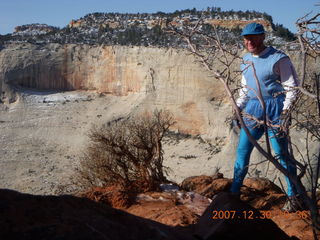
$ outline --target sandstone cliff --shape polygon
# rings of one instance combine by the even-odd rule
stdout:
[[[133,47],[101,46],[93,47],[86,45],[65,45],[51,44],[41,47],[29,44],[12,44],[0,52],[0,71],[1,81],[4,85],[2,90],[3,94],[3,101],[6,102],[6,89],[11,89],[19,87],[41,90],[56,90],[60,91],[81,90],[92,90],[103,93],[119,96],[126,96],[131,93],[140,94],[148,99],[145,104],[157,105],[161,108],[170,108],[174,105],[183,116],[179,117],[185,122],[180,126],[195,134],[207,134],[209,122],[207,118],[209,113],[208,109],[212,108],[212,99],[219,103],[223,98],[223,90],[222,85],[211,77],[195,61],[194,57],[181,50],[155,48]]]
[[[206,21],[213,26],[217,26],[230,29],[239,28],[241,29],[246,25],[251,22],[253,22],[259,23],[263,25],[267,31],[272,32],[272,23],[266,20],[262,19],[256,20],[255,18],[254,22],[253,20],[235,20],[215,19],[211,19]]]

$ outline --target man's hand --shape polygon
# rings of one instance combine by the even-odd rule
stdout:
[[[241,126],[240,122],[237,117],[236,111],[233,111],[233,115],[231,119],[232,121],[232,126],[235,127],[241,128]]]
[[[286,110],[283,110],[280,116],[280,128],[283,132],[287,133],[291,124],[291,117],[290,113]]]

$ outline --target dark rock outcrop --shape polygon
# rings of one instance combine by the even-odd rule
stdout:
[[[269,219],[267,219],[257,210],[246,203],[239,200],[237,197],[225,192],[216,195],[210,206],[206,210],[199,220],[199,221],[195,228],[195,234],[199,239],[208,240],[220,239],[229,240],[238,239],[255,240],[257,239],[262,240],[279,239],[283,240],[292,239],[298,239],[295,237],[290,237],[283,232],[274,222]],[[233,210],[235,214],[233,216]],[[229,211],[230,215],[227,214]]]
[[[163,225],[153,221],[134,216],[125,212],[105,206],[87,199],[70,196],[35,196],[27,194],[23,194],[10,190],[0,190],[0,239],[10,240],[17,239],[31,240],[44,239],[48,240],[59,239],[78,240],[85,239],[87,240],[92,239],[96,240],[105,239],[119,240],[134,239],[184,239],[195,239],[179,232],[173,228]]]

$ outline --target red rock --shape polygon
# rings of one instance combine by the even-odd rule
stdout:
[[[284,203],[286,199],[286,196],[279,187],[269,180],[265,178],[248,178],[244,180],[244,184],[241,190],[241,200],[242,200],[248,203],[256,209],[265,210],[273,208],[281,208]]]
[[[211,198],[217,193],[223,191],[229,191],[231,184],[232,180],[231,179],[223,178],[215,178],[208,176],[194,176],[196,177],[191,177],[184,180],[181,185],[182,189],[186,190],[187,191],[193,191],[197,193],[206,197]]]
[[[139,204],[135,204],[129,207],[126,211],[137,216],[138,216],[159,222],[160,223],[165,224],[171,226],[187,226],[196,223],[199,217],[187,207],[183,205],[175,205],[174,202],[160,201],[156,201],[152,202],[143,202]]]
[[[272,182],[268,179],[264,178],[246,178],[244,181],[244,185],[250,188],[252,188],[259,191],[267,193],[275,193],[282,194],[283,192],[280,187],[279,187]]]
[[[215,196],[212,203],[201,217],[195,228],[195,235],[202,239],[240,239],[255,240],[257,239],[262,240],[279,239],[283,240],[290,239],[297,239],[295,238],[291,238],[283,231],[272,221],[268,219],[261,219],[261,215],[258,210],[243,202],[229,193],[220,193]],[[227,214],[231,212],[231,215]],[[216,219],[212,218],[216,217]]]
[[[244,184],[241,190],[241,199],[257,209],[270,209],[275,206],[279,207],[284,204],[285,200],[285,195],[278,186],[269,180],[264,178],[249,178],[244,180]],[[196,176],[185,179],[180,186],[187,191],[193,191],[209,198],[212,198],[216,194],[220,192],[228,192],[230,188],[232,181],[233,180],[221,177],[215,178],[208,176]]]
[[[301,239],[302,240],[310,240],[314,239],[313,236],[310,219],[308,217],[310,216],[309,211],[299,211],[292,213],[285,213],[278,209],[276,210],[271,211],[272,218],[271,218],[279,227],[280,228],[290,236],[295,236]],[[318,239],[320,236],[319,234]]]
[[[102,203],[115,208],[125,208],[129,206],[132,202],[134,197],[133,192],[131,195],[128,191],[124,191],[119,185],[111,185],[113,186],[102,187],[98,187],[94,188],[87,192],[83,194],[80,196],[85,197],[94,201]]]
[[[181,191],[177,192],[150,192],[138,195],[136,200],[137,202],[125,210],[126,211],[132,214],[156,221],[167,225],[174,226],[187,226],[196,223],[198,219],[209,205],[210,203],[209,199],[198,194],[191,192],[184,192]]]

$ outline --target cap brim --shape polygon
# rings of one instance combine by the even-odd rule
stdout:
[[[241,36],[252,35],[258,35],[266,33],[264,32],[254,32],[252,33],[241,33]]]

